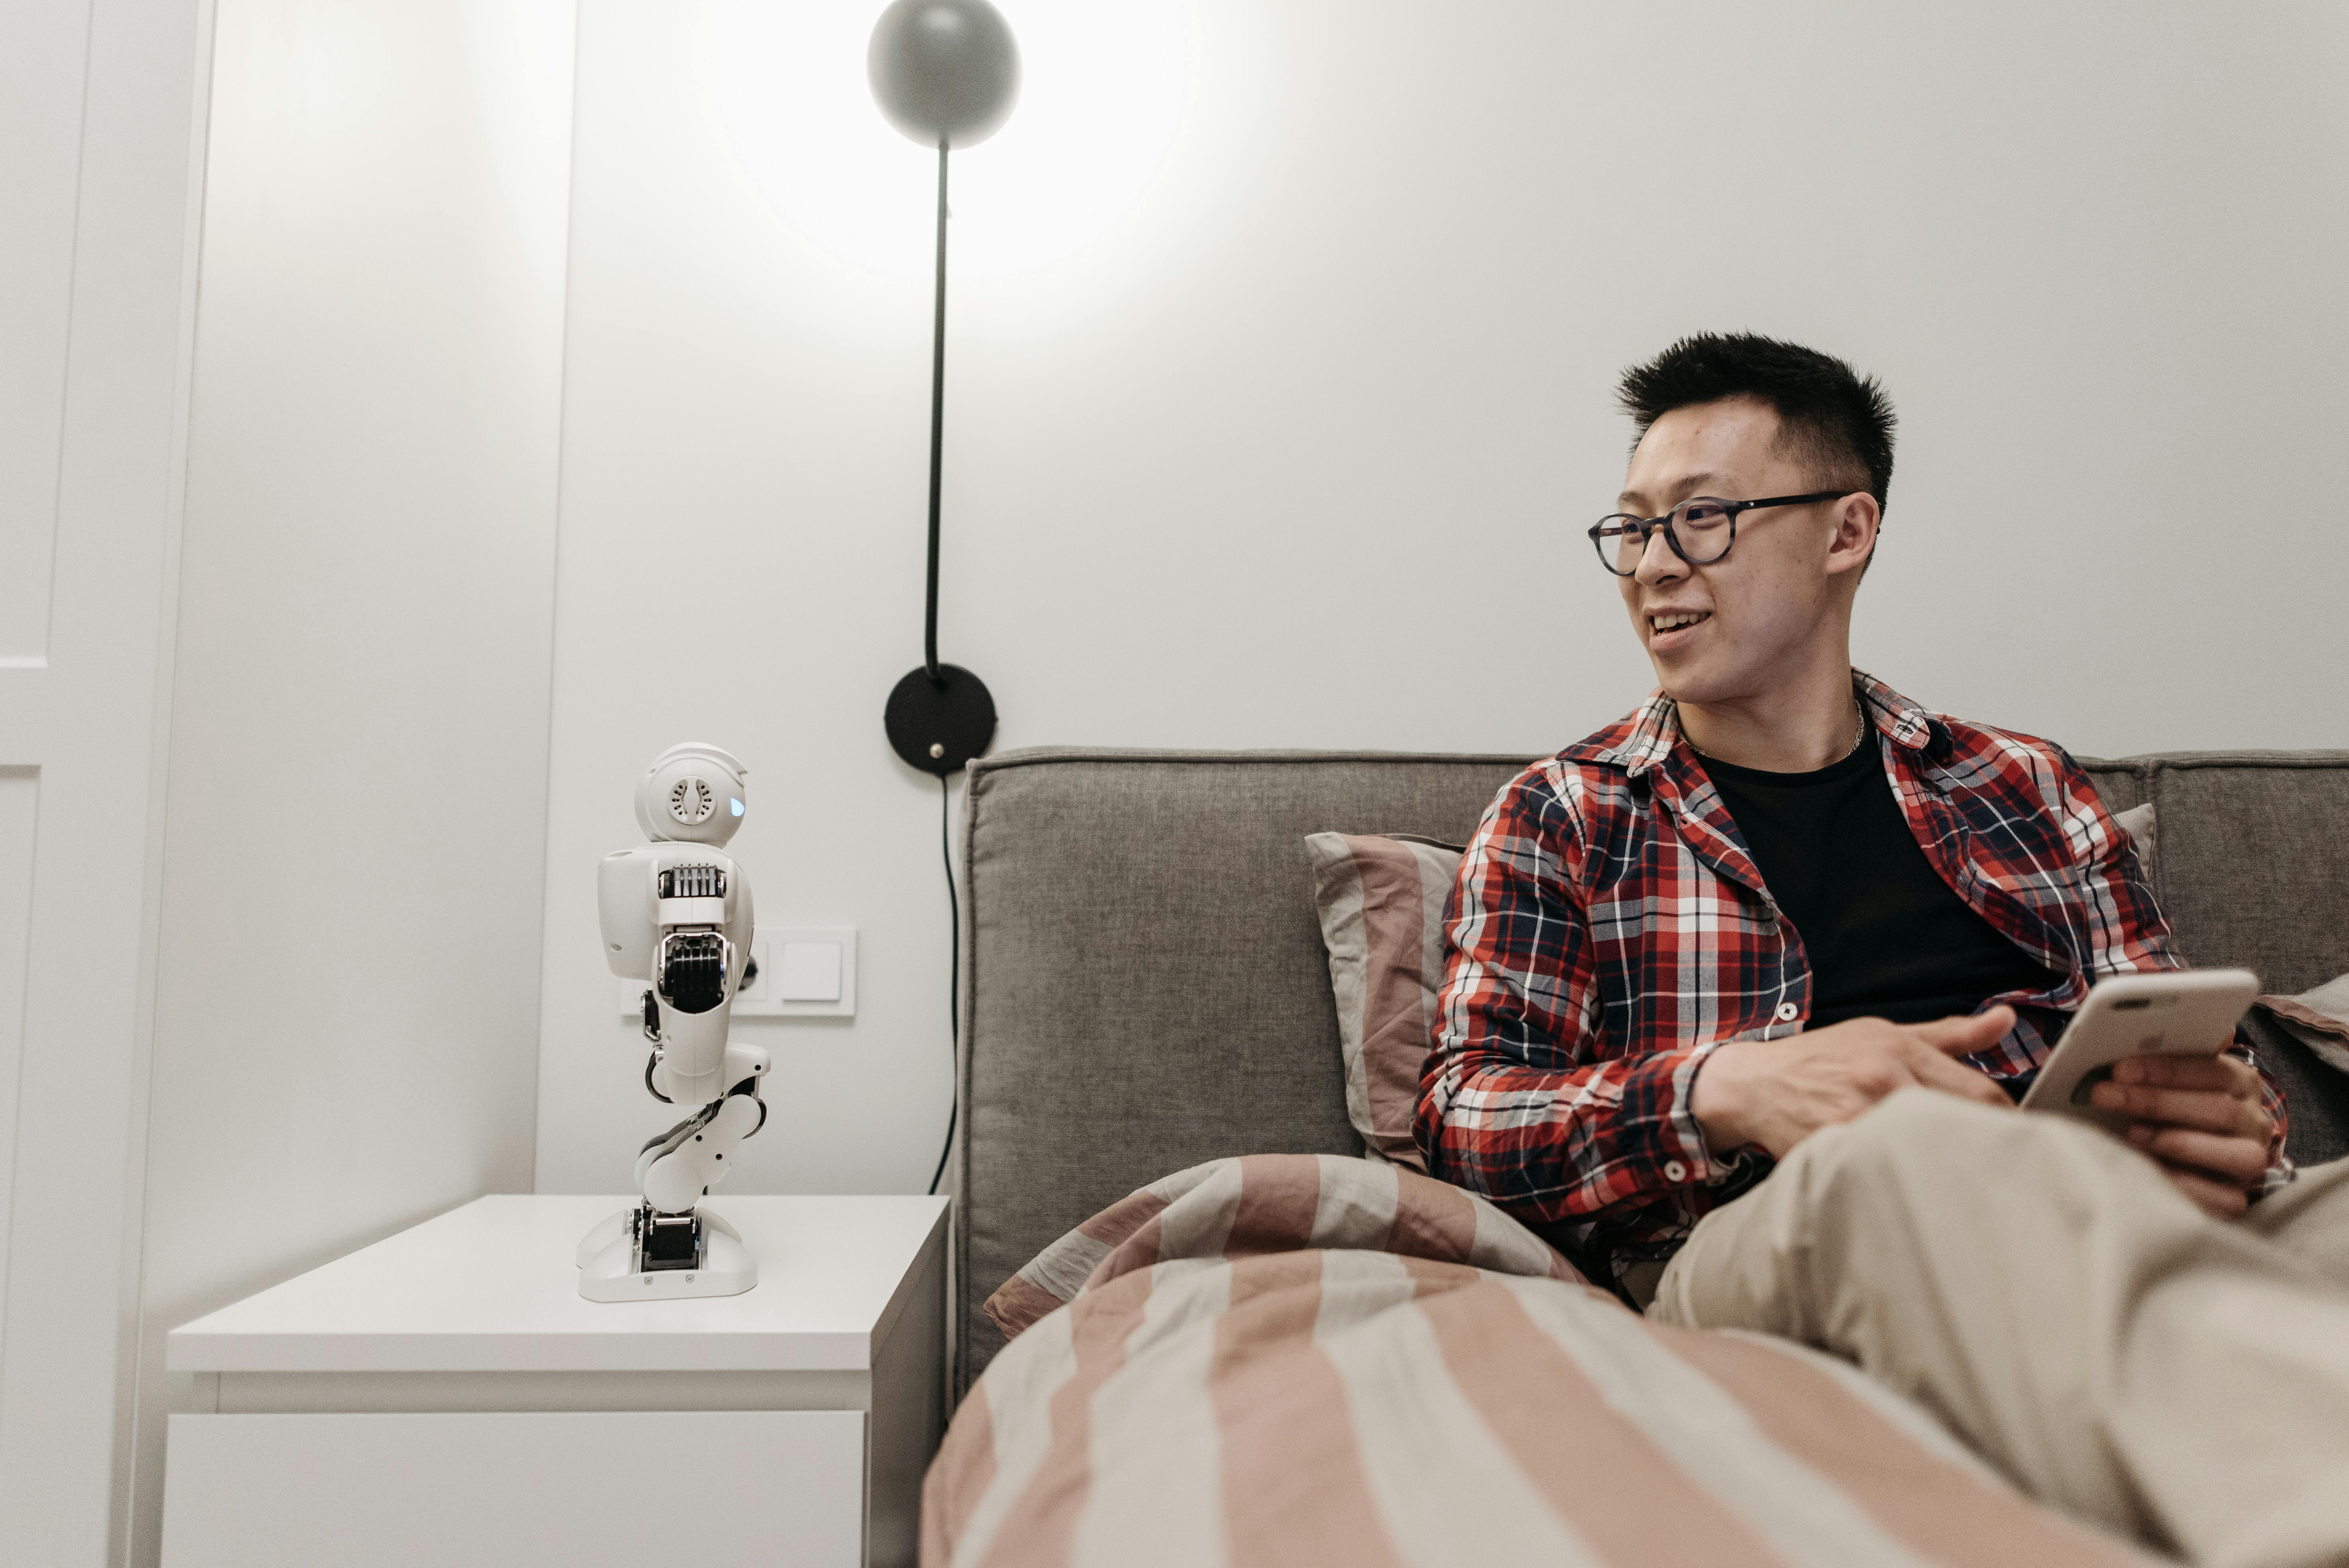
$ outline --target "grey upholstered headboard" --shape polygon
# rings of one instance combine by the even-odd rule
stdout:
[[[1301,753],[1202,753],[1040,749],[1009,753],[971,764],[964,830],[967,918],[957,1197],[958,1396],[1001,1343],[978,1305],[1047,1243],[1120,1196],[1174,1171],[1224,1155],[1268,1151],[1360,1152],[1345,1114],[1335,1015],[1303,839],[1315,830],[1406,831],[1461,841],[1523,758]]]
[[[1407,831],[1460,842],[1523,758],[1397,754],[1175,752],[1032,749],[972,763],[965,819],[965,980],[957,1178],[957,1398],[1001,1344],[978,1304],[1051,1240],[1134,1188],[1203,1160],[1257,1151],[1360,1152],[1344,1111],[1336,1020],[1302,839],[1315,830]],[[2154,798],[2162,815],[2157,884],[2188,957],[2204,965],[2247,961],[2289,992],[2349,968],[2349,753],[2218,753],[2086,763],[2114,811]],[[2302,1126],[2295,1097],[2295,1135],[2337,1152],[2343,1124]]]

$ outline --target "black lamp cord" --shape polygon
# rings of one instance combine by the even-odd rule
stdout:
[[[950,909],[950,975],[949,995],[950,1074],[950,1119],[937,1164],[927,1191],[935,1195],[943,1174],[953,1140],[958,1107],[958,971],[959,951],[958,911],[949,837],[950,791],[947,779],[942,777],[941,843]]]

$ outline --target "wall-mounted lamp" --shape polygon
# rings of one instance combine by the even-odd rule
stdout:
[[[934,336],[924,663],[896,684],[885,705],[885,726],[892,747],[909,766],[945,779],[988,748],[997,720],[990,693],[977,675],[938,659],[936,631],[939,576],[948,160],[950,148],[975,146],[999,129],[1014,106],[1019,85],[1019,56],[1009,25],[987,0],[895,0],[876,24],[868,50],[868,74],[876,100],[888,121],[910,139],[937,150]]]

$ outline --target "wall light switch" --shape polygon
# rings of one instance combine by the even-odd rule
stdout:
[[[855,1006],[856,932],[854,928],[760,928],[749,945],[757,971],[737,991],[732,1011],[734,1018],[792,1016],[854,1016]],[[646,982],[616,979],[613,982],[618,1014],[631,1020],[640,1017]]]
[[[857,1016],[857,930],[851,924],[786,924],[781,928],[762,924],[750,941],[750,954],[760,968],[734,995],[737,1018],[851,1018]],[[612,988],[623,1019],[644,1016],[644,981],[615,980]]]
[[[833,942],[793,942],[779,943],[780,956],[776,968],[777,999],[784,1002],[838,1003],[841,991],[841,948]]]
[[[855,1011],[856,929],[771,927],[760,926],[753,944],[760,965],[759,981],[735,1000],[735,1017],[854,1016]]]

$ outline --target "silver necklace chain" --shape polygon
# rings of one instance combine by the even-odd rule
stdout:
[[[1847,759],[1857,751],[1865,738],[1868,727],[1864,709],[1856,696],[1853,702],[1856,722],[1855,734],[1845,752],[1825,766],[1833,767]],[[1701,757],[1718,761],[1695,743],[1692,736],[1688,738],[1684,724],[1682,734],[1688,738],[1690,747]]]

